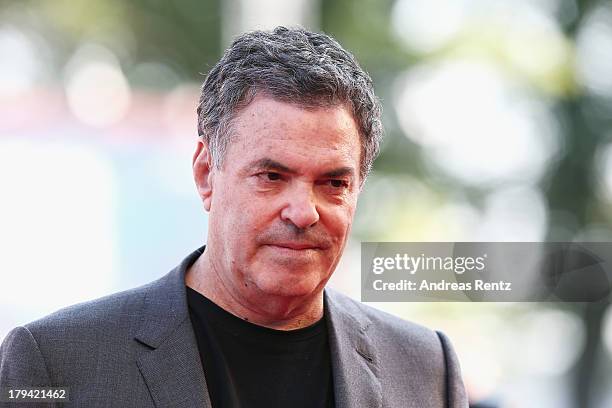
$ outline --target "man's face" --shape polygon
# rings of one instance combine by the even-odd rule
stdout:
[[[205,207],[210,211],[207,251],[213,266],[226,288],[241,299],[256,300],[271,295],[289,297],[314,295],[322,289],[336,267],[347,240],[359,193],[360,138],[355,121],[347,108],[341,105],[332,107],[307,109],[258,95],[233,121],[233,134],[221,169],[212,169],[208,178],[209,196],[203,195]]]

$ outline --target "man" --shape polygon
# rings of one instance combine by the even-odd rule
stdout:
[[[238,37],[205,79],[198,109],[199,140],[193,159],[194,179],[205,210],[210,213],[207,245],[188,256],[179,266],[164,277],[146,286],[66,309],[12,331],[2,344],[0,374],[1,386],[67,386],[73,406],[164,407],[467,407],[457,359],[447,339],[443,335],[367,307],[325,287],[339,260],[347,240],[358,197],[377,152],[381,134],[380,109],[369,77],[340,45],[326,35],[280,27],[271,32],[253,32]]]

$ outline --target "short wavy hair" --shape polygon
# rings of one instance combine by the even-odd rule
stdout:
[[[278,27],[271,31],[253,31],[238,36],[213,68],[209,72],[202,86],[197,112],[198,118],[198,133],[208,145],[211,153],[213,165],[220,169],[229,142],[232,120],[240,110],[250,103],[258,92],[277,100],[307,107],[334,106],[342,103],[349,108],[359,128],[361,141],[360,182],[364,182],[378,153],[382,136],[381,105],[374,92],[371,78],[359,65],[353,55],[341,47],[339,43],[327,35],[296,28]]]

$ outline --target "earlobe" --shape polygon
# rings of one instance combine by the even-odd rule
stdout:
[[[198,192],[201,198],[206,211],[210,211],[211,205],[213,188],[212,187],[213,170],[212,159],[207,143],[201,140],[199,140],[193,156],[192,163],[194,179]]]

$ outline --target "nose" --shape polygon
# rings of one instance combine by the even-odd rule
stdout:
[[[313,190],[305,183],[288,190],[286,193],[286,202],[281,212],[281,218],[283,221],[290,222],[300,229],[305,229],[314,225],[319,221],[319,214],[316,203]]]

